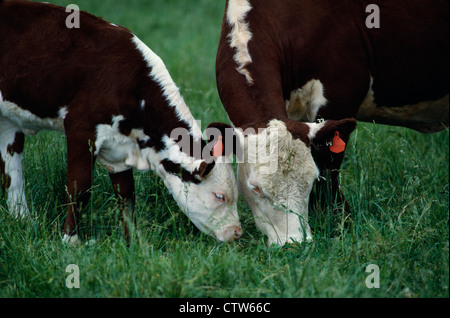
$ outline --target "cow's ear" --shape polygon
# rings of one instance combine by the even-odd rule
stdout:
[[[208,125],[205,131],[205,134],[208,141],[208,145],[207,146],[210,151],[211,156],[217,158],[222,156],[229,157],[238,153],[238,147],[239,145],[237,133],[233,127],[225,123],[213,122]]]
[[[340,153],[344,152],[350,136],[353,131],[356,127],[356,120],[352,118],[340,120],[328,120],[321,123],[306,123],[309,127],[308,137],[312,145],[320,148],[324,147],[328,147],[332,153]]]

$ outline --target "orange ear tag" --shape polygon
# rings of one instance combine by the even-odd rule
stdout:
[[[339,131],[336,131],[333,138],[332,143],[333,144],[329,146],[331,152],[336,153],[336,154],[341,153],[345,150],[346,144],[340,137],[339,135]]]
[[[221,156],[222,156],[223,152],[223,148],[222,137],[223,136],[219,135],[219,138],[218,142],[214,145],[213,150],[213,156],[217,158]]]

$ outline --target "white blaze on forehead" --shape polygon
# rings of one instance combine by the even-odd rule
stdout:
[[[320,108],[326,105],[327,101],[324,95],[324,89],[323,85],[320,80],[313,79],[309,81],[301,88],[295,90],[291,92],[290,100],[286,102],[286,108],[290,119],[301,121],[306,121],[313,122],[316,120],[317,114]]]
[[[174,108],[179,119],[187,124],[190,129],[190,132],[193,137],[198,140],[202,137],[202,133],[200,128],[197,124],[180,93],[178,88],[175,84],[161,58],[157,55],[139,39],[135,35],[132,39],[137,48],[141,53],[151,71],[149,76],[159,84],[169,105]]]
[[[249,71],[244,67],[253,62],[248,48],[248,44],[252,37],[252,34],[250,30],[249,25],[245,20],[248,13],[252,8],[248,0],[230,0],[228,4],[227,15],[227,22],[231,27],[231,31],[228,37],[230,40],[230,47],[236,50],[236,53],[233,58],[238,65],[237,69],[240,74],[244,75],[249,83],[252,84],[253,80]]]

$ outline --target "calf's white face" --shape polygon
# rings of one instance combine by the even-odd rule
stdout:
[[[218,240],[226,242],[231,241],[240,237],[242,232],[237,211],[237,204],[238,194],[236,181],[233,169],[231,165],[226,163],[216,163],[214,167],[208,175],[198,184],[190,182],[183,182],[178,176],[170,175],[164,179],[165,184],[170,191],[177,202],[180,208],[201,231],[214,237]]]
[[[168,172],[164,167],[162,161],[168,157],[161,157],[165,152],[156,152],[150,148],[142,149],[143,156],[145,156],[151,164],[152,168],[161,177],[180,208],[199,230],[206,234],[210,235],[220,241],[227,242],[237,239],[242,235],[241,225],[238,216],[237,207],[238,193],[236,179],[231,164],[219,162],[215,163],[211,170],[203,175],[195,175],[195,179],[201,182],[191,182],[183,180],[181,174]],[[180,163],[182,168],[190,172],[194,171],[205,163],[202,159],[189,162],[184,161]]]
[[[237,204],[238,192],[233,167],[228,163],[217,162],[208,166],[204,160],[196,160],[182,152],[180,148],[173,140],[166,136],[163,139],[167,149],[158,152],[151,148],[139,149],[138,141],[146,141],[150,138],[144,134],[142,130],[132,130],[129,136],[122,135],[118,129],[120,121],[124,120],[123,116],[114,116],[112,120],[112,125],[101,125],[97,126],[96,154],[100,162],[112,173],[117,173],[133,168],[144,171],[152,168],[161,178],[181,209],[199,230],[214,237],[220,241],[231,241],[240,237],[242,232],[237,211]],[[170,162],[175,168],[169,171],[164,167],[164,161]],[[190,181],[183,179],[183,173],[188,174],[191,179]],[[201,168],[208,167],[206,173],[198,173]]]

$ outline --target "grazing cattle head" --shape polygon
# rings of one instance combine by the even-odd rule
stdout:
[[[163,181],[172,194],[180,208],[201,231],[210,235],[223,242],[228,242],[240,237],[242,232],[237,211],[237,204],[238,194],[236,181],[233,170],[230,164],[222,163],[207,163],[202,161],[199,166],[192,175],[193,179],[189,181],[183,180],[183,171],[181,174],[170,173]]]
[[[356,126],[356,121],[352,119],[337,121],[327,121],[320,123],[285,122],[278,120],[271,120],[265,129],[261,129],[257,132],[230,128],[239,146],[235,147],[238,161],[238,181],[240,191],[253,213],[257,227],[268,237],[269,244],[283,244],[295,241],[299,242],[313,239],[308,222],[308,208],[309,196],[314,182],[319,176],[319,171],[313,159],[311,151],[311,145],[319,147],[329,145],[337,131],[345,143]]]
[[[157,151],[150,147],[141,149],[143,156],[147,158],[153,168],[163,180],[166,186],[183,212],[194,224],[198,229],[222,242],[228,242],[239,238],[242,232],[237,211],[238,192],[234,170],[230,163],[222,162],[221,158],[210,157],[206,159],[196,159],[183,152],[179,144],[168,138],[164,138],[166,149]],[[202,152],[209,152],[208,145],[203,145]]]
[[[127,120],[122,116],[117,116],[112,118],[112,125],[101,125],[97,127],[96,153],[98,160],[112,173],[118,173],[133,168],[144,171],[151,168],[161,177],[180,208],[198,229],[220,241],[227,242],[239,238],[242,232],[237,211],[238,190],[233,168],[230,163],[224,161],[221,153],[212,156],[212,144],[207,144],[202,139],[200,128],[195,125],[196,137],[193,137],[189,130],[184,128],[176,128],[168,135],[158,136],[153,139],[148,135],[152,132],[145,129],[132,129],[127,136],[121,133],[120,128]],[[155,143],[159,138],[159,142]]]

